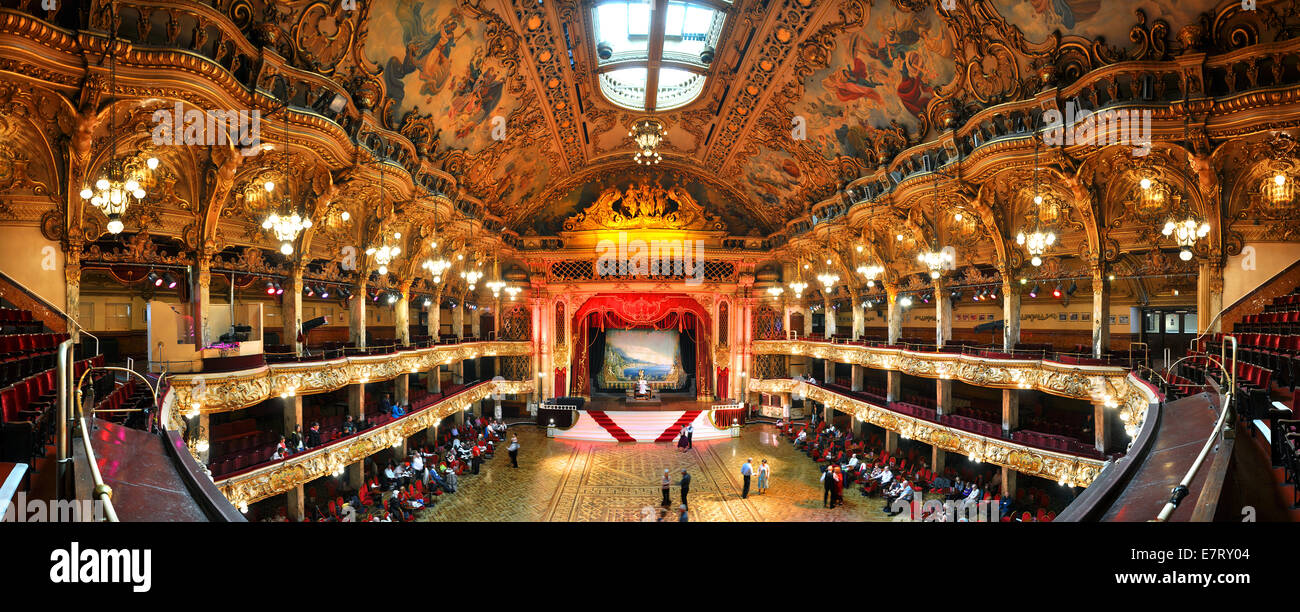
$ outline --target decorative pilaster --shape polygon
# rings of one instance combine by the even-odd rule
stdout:
[[[349,339],[357,348],[364,348],[366,344],[366,318],[367,294],[368,284],[364,279],[359,284],[356,291],[349,300]]]
[[[1109,318],[1111,287],[1105,263],[1097,259],[1092,266],[1092,280],[1093,295],[1092,312],[1092,347],[1093,357],[1100,358],[1109,350],[1110,342],[1110,331]]]
[[[65,313],[80,324],[87,324],[92,322],[79,322],[80,282],[81,271],[80,258],[81,252],[79,247],[66,249],[65,253],[64,264],[65,280],[67,288],[66,294]],[[67,330],[73,342],[78,342],[80,325],[70,325]]]
[[[402,284],[400,288],[400,295],[394,306],[394,337],[397,344],[401,346],[410,346],[409,308],[410,282],[408,281]]]
[[[301,354],[304,347],[298,338],[302,322],[303,284],[303,268],[299,266],[294,266],[292,276],[286,280],[284,292],[281,296],[281,310],[282,332],[281,343],[290,347],[295,354]]]
[[[194,349],[199,350],[215,341],[219,335],[210,328],[211,300],[210,292],[211,284],[211,258],[206,252],[200,251],[196,256],[190,296],[194,329]]]
[[[1209,333],[1218,333],[1222,331],[1221,321],[1214,318],[1223,308],[1223,300],[1224,280],[1222,260],[1218,253],[1211,253],[1210,257],[1201,261],[1198,267],[1197,290],[1198,333],[1205,333],[1210,322],[1214,320],[1212,328],[1208,329]]]
[[[887,342],[890,346],[897,343],[901,337],[902,323],[902,308],[898,302],[898,287],[894,284],[885,284],[888,305],[887,318],[888,323]]]
[[[952,304],[950,295],[944,286],[942,280],[934,280],[934,295],[936,307],[936,347],[943,347],[952,335]]]
[[[1018,285],[1013,282],[1009,271],[1004,268],[1001,272],[1002,286],[1004,333],[1003,350],[1010,351],[1014,349],[1020,338],[1021,298]]]
[[[859,339],[865,334],[865,306],[862,300],[862,296],[854,294],[852,300],[852,337],[855,341]]]
[[[824,313],[824,338],[827,339],[833,338],[837,330],[837,322],[830,295],[823,295]]]

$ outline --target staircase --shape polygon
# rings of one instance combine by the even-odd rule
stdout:
[[[692,422],[700,415],[702,411],[697,410],[695,411],[687,411],[676,421],[666,429],[655,440],[655,442],[667,442],[672,441],[677,438],[682,429],[688,424]]]
[[[603,411],[587,411],[586,414],[588,416],[599,425],[611,436],[618,442],[634,442],[637,440],[629,435],[626,431],[619,426]]]
[[[729,438],[730,431],[713,427],[703,409],[688,411],[579,411],[579,418],[572,428],[557,433],[556,437],[560,439],[612,442],[671,442],[677,438],[682,428],[689,424],[694,424],[694,441]]]

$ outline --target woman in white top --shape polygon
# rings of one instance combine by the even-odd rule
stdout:
[[[766,459],[763,458],[758,469],[757,485],[756,489],[758,493],[765,493],[769,485],[770,467]]]

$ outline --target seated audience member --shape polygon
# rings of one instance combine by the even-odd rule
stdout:
[[[944,498],[949,501],[959,501],[965,498],[970,493],[970,486],[962,481],[959,476],[953,483],[950,493]]]
[[[348,436],[357,433],[357,426],[351,414],[346,416],[341,428],[341,436]]]
[[[902,512],[909,507],[914,498],[914,490],[910,482],[904,477],[899,484],[897,494],[890,500],[889,509],[885,512],[891,516],[894,516]]]
[[[300,425],[295,425],[294,430],[286,438],[287,446],[289,453],[295,453],[303,451],[303,439]]]
[[[808,436],[806,428],[800,431],[794,442],[794,446],[797,448],[804,446],[807,442],[807,436]]]
[[[842,467],[846,470],[851,470],[855,469],[859,465],[860,461],[856,453],[853,453],[847,463]]]
[[[966,496],[962,500],[963,504],[968,505],[977,504],[980,500],[981,494],[981,490],[977,484],[976,485],[972,485]]]
[[[276,447],[270,459],[272,461],[276,461],[281,460],[285,458],[285,449],[283,445],[281,445]]]
[[[401,405],[397,403],[392,404],[390,415],[393,419],[397,419],[402,417],[406,415],[407,413],[406,409]]]

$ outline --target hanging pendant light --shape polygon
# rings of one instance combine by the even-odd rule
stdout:
[[[262,223],[263,229],[272,231],[277,240],[281,241],[280,252],[287,256],[292,255],[294,251],[293,243],[302,231],[312,226],[311,220],[305,215],[298,215],[287,185],[290,173],[289,160],[289,128],[288,105],[287,101],[281,110],[285,115],[284,144],[282,170],[282,176],[286,184],[282,186],[278,199],[273,197],[276,187],[274,181],[268,180],[262,185],[273,203],[273,211]],[[282,216],[277,209],[287,212]]]
[[[1044,203],[1044,198],[1040,190],[1038,158],[1038,139],[1035,139],[1035,147],[1033,177],[1033,205],[1027,213],[1025,227],[1017,233],[1016,240],[1017,244],[1023,247],[1030,256],[1032,266],[1039,267],[1043,262],[1042,257],[1057,238],[1053,231],[1044,228],[1041,219],[1041,208]]]
[[[659,163],[661,157],[656,148],[661,144],[664,136],[664,125],[657,120],[647,118],[636,123],[628,134],[636,144],[638,149],[632,158],[639,164],[650,165]]]
[[[123,218],[131,203],[132,197],[138,202],[143,200],[147,194],[140,182],[140,176],[128,176],[125,160],[117,159],[117,143],[113,105],[116,92],[116,66],[115,45],[110,41],[109,48],[110,74],[109,103],[109,134],[111,146],[110,158],[104,169],[106,173],[94,182],[93,187],[87,186],[80,190],[79,195],[83,201],[87,201],[101,211],[108,220],[105,228],[112,234],[120,234],[124,229]],[[116,41],[117,23],[116,4],[110,3],[110,19],[113,25],[112,41]],[[159,163],[157,158],[150,157],[145,164],[150,171],[156,169]]]

